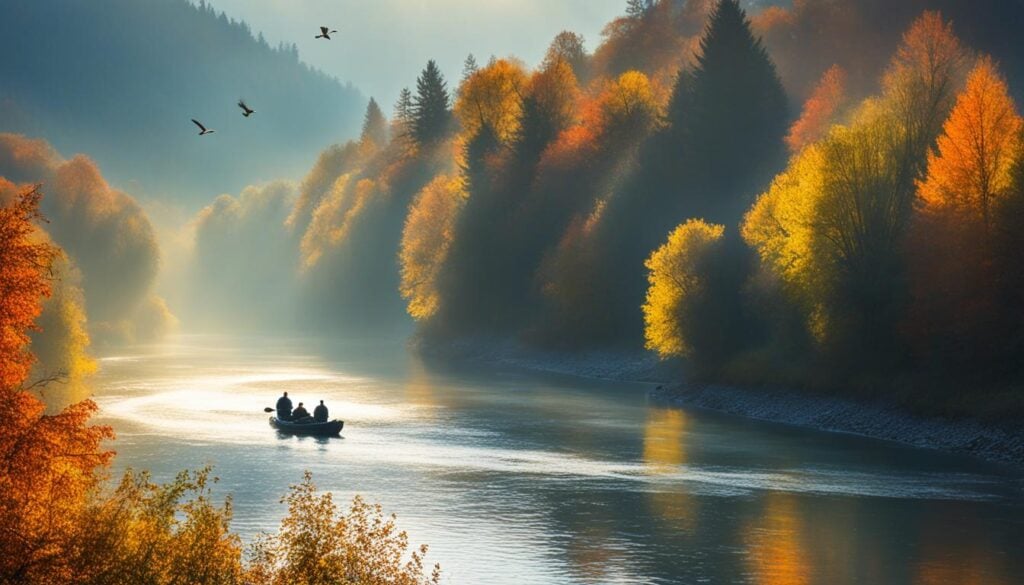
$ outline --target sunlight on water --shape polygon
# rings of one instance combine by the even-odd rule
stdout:
[[[875,520],[895,515],[916,527],[915,509],[1000,505],[1021,500],[1021,482],[973,469],[950,469],[949,463],[931,464],[918,453],[831,436],[847,451],[830,449],[817,435],[645,404],[641,394],[560,385],[527,377],[439,375],[417,361],[389,354],[340,363],[278,347],[233,351],[224,343],[183,344],[104,359],[98,398],[104,420],[118,431],[118,464],[152,468],[166,473],[211,462],[235,500],[235,526],[245,538],[274,527],[282,511],[274,502],[306,470],[342,501],[359,492],[395,511],[415,542],[428,542],[454,583],[655,583],[700,582],[709,572],[723,577],[712,582],[785,583],[911,583],[884,565],[853,562],[861,555],[880,556],[879,544],[870,540]],[[927,542],[920,559],[899,574],[913,575],[913,583],[1000,583],[1007,568],[993,561],[1007,536],[971,550],[968,560],[946,541]],[[272,405],[283,390],[309,406],[324,398],[333,416],[347,421],[342,439],[291,438],[270,430],[263,408]],[[972,534],[993,530],[991,520],[970,528]],[[943,515],[932,515],[933,521],[946,527]],[[884,522],[884,531],[903,530]]]

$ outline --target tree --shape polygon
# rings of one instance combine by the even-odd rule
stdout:
[[[683,86],[689,93],[684,133],[688,141],[687,183],[691,192],[688,213],[715,221],[732,222],[737,220],[756,191],[784,161],[783,141],[788,115],[787,99],[773,64],[759,39],[754,36],[744,12],[736,0],[720,0],[710,16],[691,78]]]
[[[1006,85],[990,59],[984,58],[973,68],[937,142],[937,150],[929,153],[926,178],[918,182],[918,203],[909,234],[908,259],[913,302],[907,327],[912,342],[928,363],[946,370],[973,371],[981,363],[998,362],[1007,338],[997,333],[1004,328],[1000,324],[1012,319],[1013,310],[1004,313],[1000,301],[999,247],[993,230],[993,210],[1013,192],[1014,166],[1019,155],[1022,123]]]
[[[22,191],[9,205],[0,209],[0,416],[5,422],[0,439],[0,520],[0,583],[71,582],[74,576],[69,553],[73,548],[87,498],[100,481],[97,470],[108,462],[112,454],[100,449],[101,442],[113,436],[108,427],[88,427],[87,421],[97,408],[92,401],[79,402],[53,415],[46,414],[43,402],[29,391],[33,385],[26,383],[34,359],[28,348],[28,332],[41,310],[41,300],[50,294],[50,269],[60,250],[47,242],[39,240],[34,222],[43,220],[38,210],[41,195],[37,187]]]
[[[557,34],[547,49],[541,68],[543,70],[549,69],[556,61],[563,61],[568,64],[576,78],[581,82],[585,82],[589,79],[588,66],[588,55],[585,48],[585,42],[583,36],[577,33],[565,30]]]
[[[643,306],[645,346],[663,357],[687,357],[694,376],[703,377],[728,375],[729,364],[746,349],[759,341],[760,325],[745,309],[742,297],[750,269],[750,253],[739,238],[726,236],[723,226],[709,224],[701,220],[692,219],[675,228],[665,243],[650,255],[645,263],[649,285]]]
[[[469,78],[479,70],[479,67],[473,54],[471,52],[466,58],[464,62],[462,76],[460,86],[466,82]]]
[[[440,175],[423,189],[412,204],[403,229],[399,259],[401,270],[400,292],[407,301],[407,312],[418,321],[427,321],[438,311],[441,302],[438,279],[452,242],[457,218],[466,200],[466,193],[461,178]]]
[[[627,0],[626,15],[631,18],[638,19],[642,18],[648,14],[654,7],[657,4],[657,0]]]
[[[801,116],[790,128],[785,140],[791,153],[795,153],[808,145],[821,139],[830,126],[834,123],[846,100],[846,72],[837,65],[833,65],[824,74],[805,103]]]
[[[455,106],[455,112],[467,136],[473,137],[484,127],[488,127],[500,143],[508,144],[518,135],[522,113],[524,87],[527,82],[526,73],[520,64],[504,59],[499,59],[471,75],[460,88],[459,97]]]
[[[440,567],[435,565],[428,575],[424,560],[427,550],[426,544],[410,551],[407,534],[397,528],[394,516],[386,516],[379,505],[369,504],[359,497],[354,498],[348,511],[340,512],[330,493],[318,493],[310,475],[307,471],[302,482],[292,487],[290,493],[281,500],[289,508],[277,535],[259,540],[252,548],[250,554],[252,561],[246,576],[248,582],[257,585],[332,585],[338,583],[367,583],[395,585],[437,585],[440,581]]]
[[[987,233],[990,227],[992,202],[1011,188],[1014,159],[1017,152],[1022,120],[1016,109],[1005,82],[990,59],[984,58],[976,65],[968,77],[965,90],[960,94],[937,142],[937,150],[929,152],[926,178],[919,183],[918,194],[925,213],[948,211],[956,214],[958,222],[980,224]]]
[[[449,133],[451,116],[450,105],[450,97],[447,89],[447,85],[435,61],[429,60],[425,68],[417,80],[417,92],[413,101],[412,114],[412,135],[418,145],[423,146],[432,145],[444,138]]]
[[[375,99],[371,97],[368,103],[365,113],[360,142],[364,144],[371,144],[377,148],[385,146],[388,140],[388,123]]]
[[[693,353],[692,341],[686,338],[685,329],[689,321],[698,317],[688,312],[694,299],[703,293],[703,282],[697,268],[716,242],[721,241],[725,226],[709,224],[701,220],[691,219],[678,227],[670,234],[666,243],[651,254],[645,263],[647,269],[649,285],[646,301],[643,306],[645,329],[645,348],[656,352],[662,357],[685,356]]]

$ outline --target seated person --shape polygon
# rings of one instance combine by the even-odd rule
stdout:
[[[287,392],[284,392],[282,397],[279,398],[276,404],[277,418],[281,420],[289,420],[292,416],[292,403]]]
[[[301,401],[292,413],[292,420],[299,422],[303,422],[303,419],[306,419],[310,417],[309,413],[304,407]]]
[[[324,405],[324,401],[320,399],[320,404],[316,406],[313,412],[314,422],[320,423],[327,422],[328,418],[328,408]]]

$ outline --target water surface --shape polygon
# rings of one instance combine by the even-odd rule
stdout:
[[[448,582],[476,584],[621,583],[673,583],[998,585],[1024,582],[1024,476],[1018,471],[954,456],[850,436],[823,433],[648,403],[645,385],[591,381],[485,368],[461,369],[424,364],[397,343],[335,342],[184,336],[166,344],[104,357],[96,391],[104,422],[116,428],[117,467],[148,468],[162,481],[181,469],[213,464],[223,493],[234,494],[234,528],[245,537],[275,529],[284,511],[278,498],[309,469],[318,485],[345,500],[358,493],[394,512],[414,543],[429,543],[428,560],[441,563]],[[346,425],[341,439],[286,438],[270,429],[263,411],[285,390],[310,408],[321,398]]]

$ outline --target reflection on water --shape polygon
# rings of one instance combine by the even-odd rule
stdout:
[[[810,562],[805,542],[806,537],[802,520],[799,515],[799,507],[793,496],[784,492],[769,492],[764,499],[762,515],[751,522],[745,529],[745,541],[747,557],[755,583],[762,585],[804,585],[810,583]]]
[[[235,528],[246,537],[274,527],[284,511],[277,500],[309,468],[320,486],[344,498],[360,492],[396,513],[413,542],[427,542],[453,583],[788,583],[1004,584],[1020,582],[1024,518],[1021,475],[1000,468],[851,437],[831,435],[646,404],[643,386],[560,379],[511,371],[456,371],[422,363],[398,346],[193,337],[104,359],[96,390],[103,420],[117,430],[118,465],[153,469],[158,478],[170,478],[177,469],[213,463],[223,488],[235,497]],[[333,415],[346,421],[343,438],[329,440],[281,435],[270,429],[264,412],[283,391],[310,405],[325,399]]]

